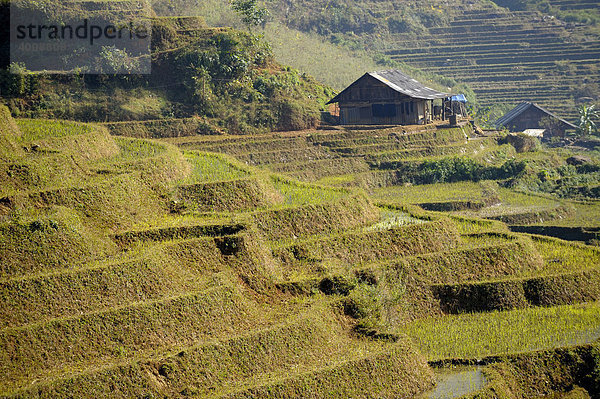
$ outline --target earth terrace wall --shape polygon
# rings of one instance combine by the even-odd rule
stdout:
[[[459,235],[453,223],[446,219],[441,219],[432,222],[399,227],[383,231],[357,232],[310,239],[274,250],[274,256],[289,266],[301,264],[306,261],[320,261],[328,259],[334,259],[345,262],[357,264],[412,254],[433,251],[439,251],[455,247],[459,239]]]
[[[600,352],[599,343],[585,345],[524,353],[512,355],[493,356],[478,360],[449,359],[430,363],[435,366],[446,366],[462,364],[487,364],[484,373],[486,380],[486,386],[478,392],[462,397],[466,399],[481,399],[492,398],[505,399],[541,397],[558,393],[563,394],[579,386],[584,388],[593,395],[600,391]],[[590,397],[584,394],[580,396],[572,396],[579,398]]]
[[[23,155],[23,150],[17,144],[21,134],[10,113],[9,109],[5,105],[0,105],[0,161],[10,161]]]
[[[335,319],[322,310],[312,308],[298,316],[266,328],[225,340],[172,349],[169,354],[125,363],[118,363],[69,375],[58,380],[40,382],[11,394],[9,398],[50,398],[74,396],[84,398],[113,397],[198,396],[214,397],[263,375],[276,373],[290,376],[300,363],[307,370],[312,370],[329,363],[335,354],[341,355],[349,342],[348,337]],[[357,359],[348,359],[347,363],[307,373],[304,377],[291,378],[265,386],[252,388],[228,395],[234,397],[245,397],[251,394],[262,396],[272,394],[284,395],[320,393],[327,395],[332,392],[333,386],[348,383],[350,391],[358,385],[363,387],[362,391],[366,396],[375,392],[387,393],[384,397],[397,397],[398,393],[414,393],[427,389],[432,385],[433,375],[423,358],[406,345],[399,345],[369,358]]]
[[[373,356],[350,360],[338,365],[334,365],[298,376],[292,376],[282,380],[220,397],[230,399],[301,397],[371,397],[386,398],[411,397],[432,387],[433,383],[433,375],[419,355],[407,344],[402,343]]]
[[[0,282],[0,290],[3,294],[3,299],[0,303],[0,329],[21,326],[25,324],[101,310],[130,303],[161,298],[195,290],[207,286],[217,273],[228,269],[229,265],[212,238],[203,238],[152,246],[139,253],[122,257],[123,259],[110,262],[100,262],[78,266],[48,274],[36,274]]]
[[[399,279],[405,286],[405,292],[402,299],[404,316],[410,319],[442,314],[444,310],[436,293],[436,284],[456,284],[472,280],[478,280],[511,275],[539,269],[542,264],[542,259],[529,241],[514,238],[508,242],[494,245],[463,249],[459,248],[409,257],[381,266],[382,272],[392,279]],[[487,233],[484,235],[504,235],[500,233]]]
[[[201,292],[153,301],[137,303],[103,312],[93,313],[75,317],[53,320],[47,323],[0,331],[0,341],[4,349],[0,365],[0,392],[11,391],[52,374],[61,374],[72,368],[117,359],[120,353],[156,350],[166,345],[185,344],[212,337],[228,335],[251,326],[253,304],[243,297],[239,291],[223,286]]]
[[[297,162],[274,164],[268,166],[275,171],[286,174],[302,180],[313,181],[320,179],[324,177],[345,174],[366,172],[370,169],[365,161],[359,157],[353,158],[341,158],[327,159],[304,162]]]
[[[600,238],[600,228],[569,227],[555,226],[528,226],[513,225],[509,226],[511,230],[516,232],[533,234],[554,237],[571,241],[587,241],[596,239],[596,240]]]
[[[530,278],[488,282],[477,282],[453,285],[449,284],[437,285],[432,287],[435,297],[439,299],[441,308],[444,313],[455,313],[486,312],[498,310],[506,310],[531,306],[551,306],[571,304],[600,300],[600,270],[588,270],[582,272]]]
[[[68,187],[36,192],[18,194],[13,196],[6,197],[0,201],[4,203],[3,212],[7,214],[24,209],[39,209],[54,206],[71,208],[87,218],[92,218],[111,226],[123,228],[129,225],[149,218],[166,209],[167,204],[151,186],[137,173],[116,176],[103,182],[85,187]]]
[[[265,208],[276,204],[282,201],[281,195],[267,185],[255,178],[248,179],[239,179],[235,180],[184,185],[178,186],[174,196],[179,206],[186,210],[205,212],[231,212],[248,210],[258,208]]]
[[[256,212],[251,215],[252,222],[267,240],[287,240],[314,234],[325,234],[357,227],[377,220],[379,216],[379,211],[365,195],[351,195],[340,200],[318,204],[314,204],[297,207],[278,209]]]
[[[92,129],[88,133],[76,135],[69,135],[62,137],[49,137],[33,141],[38,147],[44,151],[53,151],[65,153],[78,159],[91,160],[96,160],[117,155],[120,152],[118,146],[108,132],[106,128],[96,125],[91,125]]]
[[[547,220],[561,219],[573,215],[573,209],[560,205],[552,209],[540,210],[528,212],[502,215],[490,217],[491,219],[498,220],[511,225],[524,224],[529,224]],[[511,230],[519,232],[529,232],[523,228],[515,226],[515,230],[511,226]]]
[[[12,222],[0,225],[0,275],[0,279],[6,279],[24,276],[33,273],[48,272],[62,270],[75,265],[103,258],[115,254],[117,249],[114,243],[97,233],[85,227],[77,216],[67,212],[53,214],[26,222]]]

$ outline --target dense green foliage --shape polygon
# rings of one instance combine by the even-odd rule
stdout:
[[[269,45],[255,35],[227,29],[209,29],[201,27],[202,21],[196,18],[163,18],[154,20],[152,43],[154,54],[151,75],[30,75],[23,71],[19,74],[9,74],[5,70],[0,78],[0,87],[13,112],[19,115],[94,121],[146,120],[197,115],[206,117],[213,126],[235,133],[248,133],[269,130],[288,130],[314,127],[320,120],[320,110],[332,95],[331,90],[319,84],[309,76],[293,69],[280,67],[274,60]],[[181,33],[194,32],[190,35]]]
[[[256,0],[233,0],[231,4],[233,9],[240,14],[242,20],[249,28],[255,26],[265,26],[268,18],[269,17],[269,13],[267,9],[256,4]]]
[[[500,166],[485,166],[470,158],[464,157],[453,157],[436,160],[427,160],[419,164],[409,163],[405,163],[398,165],[397,172],[401,177],[401,181],[419,184],[426,184],[465,181],[496,180],[500,179],[517,178],[523,175],[526,171],[526,163],[522,161],[509,160]]]
[[[587,105],[583,105],[578,108],[579,115],[578,128],[578,133],[582,135],[587,135],[598,134],[597,122],[600,117],[600,113],[596,110],[595,105],[585,106]]]
[[[348,0],[327,1],[323,0],[313,1],[301,0],[292,2],[286,4],[282,3],[274,6],[279,12],[285,12],[287,23],[292,26],[304,31],[314,31],[325,36],[333,35],[333,41],[341,41],[345,38],[336,34],[366,34],[379,33],[416,33],[426,27],[443,26],[448,20],[448,16],[439,9],[424,7],[413,8],[411,4],[396,4],[395,11],[392,15],[384,15],[383,9],[368,11],[369,4]]]

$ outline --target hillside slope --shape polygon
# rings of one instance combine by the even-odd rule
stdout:
[[[351,131],[292,132],[255,136],[205,136],[170,139],[181,148],[164,142],[111,136],[103,126],[51,120],[6,119],[2,128],[18,127],[21,135],[13,140],[28,151],[7,162],[9,173],[0,173],[0,348],[0,396],[9,398],[184,397],[235,398],[270,397],[398,398],[421,394],[435,386],[437,361],[459,362],[491,355],[489,362],[522,375],[518,359],[537,359],[537,348],[552,355],[567,345],[586,359],[592,359],[598,324],[599,251],[586,246],[509,233],[503,223],[450,217],[395,204],[377,205],[361,190],[303,183],[204,149],[222,149],[258,164],[295,159],[300,174],[303,160],[317,172],[334,150],[349,151],[357,143],[356,151],[415,144],[419,141],[464,142],[464,131],[399,133],[379,136]],[[563,359],[554,358],[536,372],[551,373],[553,384],[524,379],[511,387],[548,394],[566,392],[574,382],[593,393],[594,383],[580,376],[597,373],[597,361],[584,360],[575,367]],[[447,346],[436,331],[462,312],[476,312],[461,318],[460,323],[481,325],[481,318],[498,324],[516,317],[528,325],[524,337],[519,330],[491,329],[486,334],[504,333],[519,343],[512,345],[506,336],[489,336],[490,348],[467,336],[469,348]],[[557,324],[534,322],[557,313]],[[559,327],[561,340],[553,340]]]
[[[532,6],[527,7],[526,2],[508,1],[497,3],[508,5],[522,4],[512,10],[500,7],[491,2],[475,0],[461,3],[368,1],[362,2],[343,0],[333,2],[296,0],[272,4],[275,16],[289,26],[306,32],[316,32],[333,42],[348,46],[358,46],[381,58],[407,64],[469,84],[483,106],[503,103],[515,105],[522,100],[534,101],[571,120],[575,118],[575,105],[580,101],[597,101],[599,93],[598,85],[600,78],[597,66],[600,38],[596,23],[597,10],[595,4],[583,1],[558,2],[544,13]],[[552,14],[557,9],[578,11]]]
[[[311,128],[320,122],[320,112],[332,95],[332,91],[308,75],[277,63],[268,45],[256,35],[227,28],[208,28],[201,17],[154,17],[152,21],[151,74],[87,74],[80,71],[28,74],[25,69],[16,75],[0,70],[0,89],[13,114],[28,117],[38,117],[86,121],[160,120],[196,116],[195,129],[200,132],[215,134],[225,130],[234,133],[254,133],[270,131]],[[82,10],[71,10],[75,15],[58,13],[45,16],[51,21],[74,18],[76,23],[89,7],[104,7],[103,2],[80,3]],[[115,62],[108,53],[100,53],[98,64]],[[107,23],[112,23],[110,10],[104,11]],[[25,3],[25,9],[37,9],[35,4]],[[55,10],[51,0],[44,10]],[[114,9],[121,2],[107,2]],[[136,61],[125,57],[124,63]]]
[[[260,174],[226,157],[198,152],[182,153],[169,145],[141,140],[110,137],[102,127],[55,121],[13,120],[8,116],[1,121],[3,130],[20,126],[19,145],[36,149],[9,161],[9,170],[28,170],[27,175],[16,176],[2,172],[0,219],[0,320],[1,361],[0,394],[4,397],[123,397],[162,396],[243,397],[251,395],[329,394],[336,390],[341,398],[376,392],[384,398],[417,393],[432,386],[432,371],[407,339],[393,343],[370,341],[352,335],[351,321],[339,311],[336,299],[322,296],[293,300],[275,287],[285,279],[284,265],[268,250],[277,242],[322,233],[357,229],[378,219],[379,210],[361,193],[306,185],[276,176]],[[56,168],[61,168],[62,179],[56,180]]]

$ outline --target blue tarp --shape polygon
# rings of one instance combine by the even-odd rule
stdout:
[[[458,94],[450,97],[451,101],[461,102],[466,103],[467,101],[464,95],[462,94]]]

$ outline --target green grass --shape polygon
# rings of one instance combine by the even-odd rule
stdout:
[[[114,163],[125,162],[140,159],[153,157],[164,154],[166,150],[164,146],[160,144],[146,140],[115,137],[114,139],[119,148],[119,153],[117,156],[102,161],[108,163]]]
[[[396,210],[386,209],[381,211],[381,220],[377,223],[370,226],[365,229],[365,231],[382,231],[391,229],[396,227],[408,225],[413,224],[421,224],[427,222],[428,220],[421,219],[414,216],[407,212]]]
[[[335,45],[316,34],[303,32],[289,28],[280,23],[276,22],[268,25],[264,32],[265,37],[269,42],[278,61],[308,73],[337,90],[341,90],[358,78],[366,72],[381,69],[381,66],[376,64],[371,57],[363,53],[354,53]]]
[[[380,200],[391,200],[402,203],[414,203],[437,202],[456,201],[481,200],[486,184],[477,182],[458,182],[456,183],[443,183],[423,185],[402,186],[402,187],[395,186],[375,189],[373,196]],[[490,182],[493,187],[496,183]]]
[[[380,69],[370,56],[364,53],[353,53],[344,48],[335,45],[316,34],[304,32],[290,28],[279,22],[273,21],[267,25],[266,30],[260,30],[256,33],[262,34],[269,43],[277,60],[282,63],[288,65],[317,77],[321,81],[338,90],[342,89],[365,72]],[[176,12],[183,13],[182,15],[202,15],[208,24],[212,26],[233,26],[243,30],[244,26],[236,13],[232,11],[225,0],[206,0],[192,5],[178,2]],[[172,6],[165,7],[165,4],[157,1],[153,8],[160,14],[172,13]]]
[[[348,184],[354,182],[356,178],[356,174],[346,174],[344,175],[340,175],[330,176],[324,177],[316,181],[317,184],[334,186]]]
[[[538,212],[550,212],[558,209],[564,204],[560,200],[555,199],[548,195],[538,195],[519,192],[508,188],[498,187],[496,193],[501,203],[494,206],[484,208],[478,211],[462,211],[457,214],[473,217],[493,218],[508,215],[532,214]],[[533,216],[529,219],[540,219]],[[566,209],[571,209],[568,205]]]
[[[533,308],[503,312],[468,314],[453,316],[445,316],[414,321],[401,330],[410,336],[418,347],[430,360],[450,358],[479,358],[490,355],[538,350],[583,343],[588,343],[600,337],[600,303],[595,303],[571,306],[560,306],[548,308]]]
[[[276,176],[273,176],[271,180],[272,185],[284,196],[284,204],[289,205],[303,205],[334,201],[347,196],[349,192],[347,190],[302,183]]]
[[[359,322],[364,327],[381,315],[383,327],[404,328],[429,358],[476,356],[580,342],[600,325],[599,304],[421,319],[399,327],[400,321],[438,314],[439,300],[428,293],[432,284],[470,284],[472,280],[513,279],[536,273],[557,274],[594,268],[600,261],[600,252],[584,246],[572,246],[558,240],[530,239],[512,234],[469,234],[507,231],[502,223],[423,211],[418,207],[392,205],[402,202],[473,199],[482,201],[490,190],[516,206],[535,206],[536,202],[558,203],[548,198],[515,193],[492,182],[446,184],[379,189],[376,193],[389,204],[376,206],[362,191],[302,183],[240,162],[229,156],[198,151],[183,152],[169,143],[108,136],[106,129],[92,127],[91,133],[75,137],[78,126],[66,124],[66,134],[42,143],[55,151],[24,153],[28,165],[56,165],[46,176],[60,176],[56,192],[31,193],[29,187],[16,187],[23,210],[2,216],[0,227],[0,296],[8,298],[0,309],[0,338],[5,344],[0,352],[0,391],[10,393],[18,388],[47,397],[90,396],[104,397],[108,388],[127,396],[143,397],[145,389],[165,395],[215,395],[239,391],[239,396],[286,396],[337,393],[337,397],[376,395],[386,389],[401,391],[406,378],[422,369],[404,366],[418,358],[424,372],[412,381],[426,385],[426,363],[414,352],[400,349],[393,343],[356,338],[351,328]],[[364,278],[347,298],[317,294],[304,299],[276,290],[277,283],[340,276],[358,280]],[[177,235],[176,227],[182,232],[200,231],[202,225],[242,223],[246,228],[234,237],[244,244],[235,256],[224,256],[221,238]],[[304,140],[283,133],[273,140],[227,136],[209,140],[225,148],[232,144],[250,154],[272,144],[284,151],[304,151],[294,145]],[[228,212],[179,210],[171,206],[178,194],[203,206],[224,201]],[[363,321],[342,317],[330,309],[346,299],[357,302],[368,314]],[[121,253],[114,238],[127,231],[139,231],[139,237],[150,238]],[[109,142],[115,149],[72,159],[73,169],[68,176],[64,161],[88,148],[105,148]],[[349,162],[348,171],[332,157],[315,166],[349,173],[355,165]],[[43,121],[34,131],[40,138],[44,125],[59,126],[55,121]],[[336,133],[342,141],[346,133],[361,143],[360,131]],[[329,182],[346,183],[349,175],[336,175]],[[383,306],[368,304],[380,295]],[[378,284],[366,283],[372,273]],[[544,255],[545,269],[535,249]]]
[[[533,240],[534,245],[545,261],[544,272],[549,274],[556,273],[560,273],[590,269],[595,269],[600,267],[600,249],[592,247],[551,238],[536,237]]]
[[[548,196],[522,193],[503,187],[499,187],[498,194],[502,202],[513,206],[534,207],[553,207],[558,205],[559,201]]]
[[[567,218],[556,220],[547,221],[541,224],[548,225],[552,225],[570,227],[600,227],[600,201],[579,202],[569,201],[565,201],[568,205],[574,208],[574,214]]]
[[[156,118],[162,118],[164,114],[170,111],[170,105],[163,93],[155,92],[141,88],[140,88],[133,92],[126,90],[115,90],[115,96],[121,98],[125,98],[128,100],[119,105],[123,113],[130,115],[133,120],[144,120]]]
[[[190,184],[214,181],[222,181],[238,179],[248,177],[251,173],[240,165],[234,164],[234,161],[223,155],[218,154],[206,153],[195,151],[188,151],[184,153],[186,159],[192,166],[192,173],[183,183]]]
[[[93,126],[81,123],[55,120],[31,119],[15,119],[16,123],[22,133],[21,142],[28,142],[50,138],[62,137],[89,133],[93,131]]]
[[[451,215],[450,218],[451,218],[461,234],[469,234],[484,233],[492,231],[505,232],[509,231],[506,225],[500,222],[489,220],[470,218],[455,215]]]
[[[390,200],[401,203],[416,203],[466,201],[480,201],[495,195],[500,199],[501,205],[478,212],[468,211],[462,213],[474,216],[482,215],[483,216],[494,215],[526,209],[550,209],[559,206],[560,202],[547,196],[534,195],[518,192],[508,188],[500,187],[493,181],[471,182],[465,182],[428,184],[426,185],[396,186],[375,189],[373,195],[376,199],[385,200]]]

